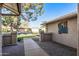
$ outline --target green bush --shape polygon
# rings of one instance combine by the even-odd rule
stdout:
[[[24,39],[23,38],[17,38],[19,42],[20,41]]]
[[[19,34],[21,35],[17,35],[17,39],[22,40],[24,38],[32,38],[36,36],[36,34]]]

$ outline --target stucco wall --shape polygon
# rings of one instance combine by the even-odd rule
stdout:
[[[68,33],[64,34],[59,34],[58,31],[58,24],[60,21],[59,22],[51,23],[52,24],[47,24],[47,32],[52,32],[53,34],[52,38],[54,38],[52,40],[60,43],[74,48],[77,48],[77,20],[78,19],[74,18],[66,21],[69,23],[67,23],[68,29]]]

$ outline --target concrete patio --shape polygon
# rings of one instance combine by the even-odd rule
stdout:
[[[7,46],[2,48],[2,52],[3,54],[1,55],[6,56],[76,56],[77,52],[76,54],[77,51],[74,49],[60,44],[53,42],[41,42],[37,39],[24,38],[24,40],[20,42],[17,43],[17,45]]]
[[[26,39],[25,37],[24,41],[24,45],[25,53],[26,56],[48,56],[48,54],[41,48],[40,47],[38,44],[31,39]]]
[[[24,45],[22,40],[21,42],[17,42],[17,44],[15,45],[8,46],[2,47],[2,55],[5,56],[24,56],[25,55],[24,50]]]
[[[48,56],[48,54],[41,48],[40,48],[38,44],[31,39],[26,39],[25,37],[24,41],[22,41],[18,43],[16,44],[18,45],[6,46],[2,48],[2,52],[3,54],[1,55],[6,56]]]

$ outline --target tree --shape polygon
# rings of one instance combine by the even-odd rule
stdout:
[[[43,6],[44,8],[44,4],[40,3],[29,3],[27,4],[22,4],[22,8],[23,6],[22,11],[22,15],[25,15],[25,18],[27,15],[27,20],[32,21],[30,20],[34,21],[38,19],[38,16],[40,16],[44,13]]]
[[[27,21],[27,20],[30,21],[34,21],[38,19],[38,16],[41,16],[44,12],[43,8],[44,4],[40,3],[25,3],[27,4],[23,3],[25,4],[21,4],[22,6],[21,10],[22,8],[21,13],[21,14],[18,18],[17,24],[12,20],[15,19],[11,16],[6,16],[2,17],[5,19],[1,22],[3,22],[3,25],[7,27],[8,26],[10,26],[12,31],[13,31],[13,28],[18,29],[18,27],[22,24],[20,23],[21,19],[22,18]]]
[[[14,22],[15,18],[16,17],[10,16],[4,16],[2,20],[2,23],[5,27],[6,25],[6,29],[8,25],[11,29],[12,32],[14,30],[12,29],[17,29],[17,27],[19,25],[20,25],[20,21],[19,24],[17,26],[17,23],[15,20]]]
[[[2,24],[7,28],[5,29],[9,29],[7,27],[9,26],[12,21],[11,22],[11,17],[7,16],[4,16],[2,20]]]
[[[31,28],[27,28],[27,32],[30,33],[32,33],[32,29]]]
[[[8,17],[4,16],[6,17],[3,17],[2,22],[3,25],[5,26],[9,25],[11,21],[9,15]]]
[[[24,4],[21,4],[22,8],[21,7],[22,11],[21,9],[21,14],[17,23],[19,24],[21,20],[21,18],[25,20],[26,21],[34,21],[38,19],[38,16],[40,16],[44,13],[43,6],[44,8],[44,4],[40,3],[28,3]],[[19,28],[19,25],[18,26]]]

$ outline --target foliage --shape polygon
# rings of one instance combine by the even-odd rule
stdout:
[[[7,27],[8,26],[12,27],[11,28],[12,30],[12,28],[16,29],[21,25],[20,20],[21,22],[21,18],[25,19],[25,20],[34,21],[38,19],[38,16],[40,16],[44,13],[43,6],[44,8],[44,4],[40,3],[27,3],[25,4],[26,3],[22,4],[22,8],[20,9],[22,9],[21,14],[18,18],[17,24],[15,21],[14,23],[14,17],[12,16],[4,16],[2,21],[3,25]],[[28,30],[31,31],[31,30],[32,29]],[[27,18],[28,19],[26,19],[26,18]]]
[[[13,17],[13,16],[11,17],[11,16],[3,16],[2,23],[4,26],[6,26],[6,27],[8,26],[11,27],[11,30],[14,30],[12,28],[17,29],[17,26],[18,26],[16,21],[13,20],[15,20],[15,17]],[[20,22],[19,23],[20,23]],[[19,25],[20,25],[20,24]]]
[[[21,35],[17,35],[17,39],[27,38],[31,38],[36,36],[38,34],[19,34]]]
[[[27,32],[32,33],[32,29],[30,27],[29,29],[28,27]]]
[[[14,22],[12,21],[10,16],[6,17],[7,16],[3,17],[2,24],[5,26],[10,25],[11,22]]]
[[[30,22],[32,20],[33,21],[37,20],[38,16],[41,16],[44,12],[43,8],[44,4],[40,3],[27,3],[29,4],[25,4],[21,5],[23,6],[23,14],[24,12],[27,16],[27,17],[29,20]]]

